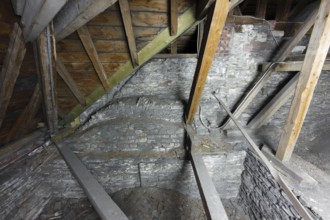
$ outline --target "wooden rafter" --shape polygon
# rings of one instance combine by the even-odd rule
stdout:
[[[6,137],[5,143],[8,143],[15,138],[19,136],[21,131],[31,124],[33,119],[34,119],[39,110],[41,105],[42,97],[39,83],[37,83],[31,98],[28,104],[24,109],[15,122],[12,126]]]
[[[22,32],[18,24],[15,22],[13,29],[5,59],[0,73],[0,128],[5,117],[8,106],[13,93],[15,83],[19,74],[21,65],[23,61],[26,51],[25,44],[23,40]]]
[[[64,81],[66,83],[70,90],[76,98],[78,102],[82,105],[86,105],[86,101],[84,96],[83,94],[76,83],[75,82],[60,59],[61,58],[57,58],[56,65],[56,69],[59,74]]]
[[[69,0],[58,0],[54,1],[46,0],[37,1],[33,0],[26,0],[26,3],[25,3],[21,21],[24,26],[23,31],[23,35],[26,41],[32,41],[36,39],[38,35],[42,32],[53,19],[60,10],[67,2]]]
[[[263,72],[263,74],[255,84],[255,86],[246,94],[233,113],[233,115],[237,118],[242,114],[247,107],[248,107],[255,97],[267,82],[277,64],[276,63],[284,61],[288,56],[292,50],[300,41],[310,29],[314,24],[316,18],[317,12],[317,8],[314,8],[309,17],[307,18],[305,23],[300,28],[291,39],[284,44],[282,46],[278,52],[273,59],[274,65],[268,66],[266,71]],[[221,129],[226,129],[232,125],[231,118],[225,121]]]
[[[92,39],[88,30],[86,26],[84,26],[77,30],[77,31],[80,38],[88,55],[101,82],[105,90],[109,90],[109,86],[107,82],[107,75],[101,62],[100,61],[99,57]]]
[[[265,19],[266,15],[267,7],[268,0],[257,0],[257,4],[255,16],[262,19]]]
[[[290,159],[303,124],[306,115],[321,71],[330,46],[330,2],[326,0],[322,0],[318,14],[307,51],[301,73],[299,76],[298,82],[287,120],[280,140],[276,155],[278,159],[286,161]]]
[[[51,133],[57,131],[58,118],[57,115],[57,106],[56,102],[55,85],[54,81],[55,81],[56,68],[55,64],[56,56],[56,51],[52,48],[56,48],[52,45],[49,45],[53,42],[51,39],[51,28],[47,27],[45,31],[40,34],[34,46],[35,55],[38,68],[38,72],[41,83],[41,89],[43,97],[43,101],[46,118],[48,127]]]
[[[170,24],[171,30],[171,34],[172,36],[177,34],[178,22],[178,4],[177,0],[170,0],[170,20],[171,26]]]
[[[219,42],[222,30],[225,24],[226,19],[228,14],[230,2],[227,0],[219,0],[215,2],[214,8],[211,12],[208,18],[205,28],[205,34],[203,37],[200,54],[197,65],[196,72],[196,79],[191,90],[188,113],[187,115],[186,122],[187,124],[191,124],[198,107],[199,103],[205,84],[208,74],[210,68]]]
[[[118,0],[72,0],[67,3],[64,7],[56,16],[54,21],[55,31],[56,40],[61,40],[78,29],[83,26],[89,21],[115,3]]]
[[[123,22],[126,35],[129,49],[130,53],[131,59],[133,66],[138,66],[139,63],[137,53],[137,48],[136,46],[132,23],[130,10],[128,2],[128,0],[119,0],[119,4]]]

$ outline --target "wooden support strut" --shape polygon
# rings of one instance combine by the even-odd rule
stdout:
[[[191,90],[189,105],[189,108],[186,120],[186,124],[191,124],[198,107],[199,103],[209,70],[211,67],[213,59],[215,53],[220,39],[221,33],[225,23],[229,9],[229,0],[220,0],[215,2],[214,8],[211,12],[207,21],[205,29],[205,35],[203,36],[202,47],[200,52],[200,56],[198,60],[196,71],[196,76],[195,81]]]
[[[24,43],[21,29],[17,23],[15,23],[13,29],[5,59],[0,73],[0,128],[5,117],[8,106],[13,93],[15,83],[19,74],[20,70],[26,51],[25,43]]]
[[[132,22],[131,17],[131,15],[128,0],[119,0],[119,4],[123,22],[126,35],[129,49],[130,53],[131,59],[133,66],[137,66],[139,65],[138,60],[137,49],[134,35]]]
[[[256,11],[255,16],[262,19],[265,19],[267,10],[267,6],[268,0],[258,0],[257,3]]]
[[[108,220],[112,219],[117,220],[129,220],[126,216],[113,200],[111,198],[104,189],[97,181],[78,158],[72,151],[68,146],[63,146],[59,144],[55,143],[56,146],[65,161],[69,167],[71,171],[85,192],[89,200],[98,214],[102,220]]]
[[[57,125],[58,121],[57,114],[57,107],[55,93],[55,89],[54,76],[56,72],[55,66],[56,52],[51,44],[50,35],[51,35],[49,26],[46,30],[41,33],[38,38],[36,44],[34,44],[35,48],[35,57],[37,58],[37,62],[39,70],[38,72],[40,76],[39,76],[41,83],[41,88],[43,96],[43,101],[46,117],[48,127],[51,133],[57,131]]]
[[[322,0],[318,14],[311,37],[304,62],[298,82],[287,120],[281,137],[276,155],[278,159],[286,161],[290,159],[295,145],[298,138],[306,115],[318,80],[325,60],[330,46],[330,2],[327,0]]]
[[[259,157],[264,164],[268,169],[270,173],[282,188],[285,193],[288,197],[289,201],[290,200],[294,207],[298,212],[301,217],[306,220],[311,220],[313,219],[308,212],[305,207],[304,207],[293,193],[281,176],[272,165],[265,155],[261,152],[258,146],[252,139],[247,132],[242,126],[235,118],[234,116],[227,107],[222,100],[214,95],[217,100],[219,103],[231,118],[235,124],[239,129],[248,142],[252,148],[254,152],[256,152]]]
[[[88,55],[90,59],[99,78],[99,79],[103,86],[105,90],[108,90],[110,88],[107,82],[107,75],[100,60],[97,52],[92,39],[88,30],[86,26],[84,26],[77,30],[77,31],[80,38]]]
[[[285,60],[292,50],[300,41],[309,30],[314,24],[317,14],[318,4],[315,4],[313,9],[310,15],[306,20],[305,24],[302,26],[300,28],[291,39],[284,44],[274,58],[272,63],[267,67],[266,71],[264,71],[262,75],[254,85],[251,90],[247,93],[237,106],[233,113],[234,117],[238,118],[250,104],[259,92],[267,82],[271,75],[273,70],[277,66],[276,62],[281,62]],[[224,130],[229,128],[233,124],[229,117],[223,124],[221,128]]]
[[[70,75],[70,73],[69,73],[60,59],[61,58],[57,58],[56,66],[56,70],[67,85],[73,94],[81,105],[86,105],[86,100],[82,92],[81,91],[78,86]]]

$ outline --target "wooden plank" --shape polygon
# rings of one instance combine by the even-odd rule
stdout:
[[[304,62],[298,82],[295,93],[286,123],[277,149],[276,157],[283,161],[289,160],[291,156],[298,138],[306,115],[320,74],[330,46],[330,5],[330,1],[322,0],[316,21],[314,27]]]
[[[25,136],[19,140],[1,147],[0,150],[0,170],[2,170],[8,166],[9,165],[14,163],[24,156],[31,152],[45,142],[47,135],[44,129],[40,129],[30,134]]]
[[[137,66],[139,65],[138,62],[137,50],[135,40],[132,23],[130,10],[129,7],[128,0],[119,0],[119,4],[123,22],[126,35],[127,39],[128,45],[130,52],[131,59],[133,66]]]
[[[24,24],[23,33],[26,42],[35,40],[37,37],[47,26],[53,19],[60,10],[67,2],[69,0],[58,0],[54,1],[50,0],[26,0],[27,2],[26,8],[23,13],[22,18],[22,23]]]
[[[80,28],[93,18],[98,15],[116,2],[116,0],[70,0],[56,16],[54,20],[55,32],[56,39],[57,41],[61,40],[78,29]]]
[[[171,34],[172,36],[177,34],[178,22],[178,4],[177,0],[171,0],[170,3],[170,20]]]
[[[101,185],[79,159],[72,151],[68,146],[62,145],[55,143],[56,146],[68,166],[80,185],[83,189],[87,196],[89,200],[100,217],[101,219],[106,220],[114,219],[119,220],[129,220],[126,216],[122,211],[111,198]]]
[[[0,128],[5,117],[10,100],[13,94],[15,84],[20,71],[20,68],[22,64],[26,51],[25,43],[24,43],[21,29],[17,23],[15,23],[11,37],[6,55],[0,74]]]
[[[38,112],[40,108],[42,97],[39,83],[37,83],[31,98],[28,104],[16,120],[9,132],[5,140],[5,143],[8,143],[15,138],[17,138],[22,130],[22,129],[26,129],[26,125],[30,125],[32,121]]]
[[[11,0],[11,2],[15,12],[15,14],[21,16],[23,12],[25,6],[26,0]]]
[[[196,69],[196,80],[193,84],[190,95],[189,105],[186,121],[187,124],[192,124],[194,116],[198,108],[199,103],[205,84],[208,74],[209,70],[211,67],[214,55],[218,46],[222,30],[225,24],[226,19],[229,9],[230,2],[227,0],[217,0],[214,7],[209,16],[205,28],[205,33],[203,37],[202,46],[199,57]]]
[[[44,111],[46,117],[48,128],[51,133],[55,132],[57,129],[58,118],[57,117],[57,107],[55,95],[54,73],[56,73],[56,69],[54,67],[54,57],[56,57],[56,51],[52,50],[50,32],[50,28],[47,27],[46,30],[41,33],[37,39],[36,43],[34,45],[34,50],[37,64],[38,68],[38,72],[41,83],[41,89],[43,97]]]
[[[301,61],[290,61],[292,62],[287,61],[286,62],[282,62],[278,63],[274,70],[276,72],[294,72],[301,71],[303,64],[303,62]],[[324,63],[322,70],[325,71],[326,71],[330,70],[330,61],[328,60],[327,59]],[[269,63],[263,63],[262,65],[262,69],[264,70],[271,64]]]
[[[70,74],[67,70],[62,62],[59,58],[57,58],[56,69],[59,74],[68,86],[78,101],[81,105],[86,105],[86,101],[84,96],[77,85],[73,79],[70,75]]]
[[[83,26],[77,31],[80,38],[89,57],[92,62],[92,63],[105,90],[109,90],[109,86],[107,82],[107,75],[102,65],[101,65],[99,57],[91,37],[88,30],[86,26]]]
[[[297,74],[283,87],[267,105],[263,107],[261,111],[259,111],[257,115],[256,114],[248,124],[248,127],[252,129],[256,128],[260,128],[263,125],[269,121],[269,120],[279,109],[282,106],[291,98],[293,94],[298,80],[299,74]]]
[[[286,21],[289,17],[290,12],[293,0],[277,0],[278,4],[277,5],[276,15],[275,20],[278,21]]]
[[[305,24],[301,27],[291,39],[282,45],[277,54],[274,56],[273,61],[275,64],[270,65],[267,69],[261,76],[248,93],[246,93],[234,111],[233,114],[237,119],[250,104],[259,92],[267,82],[271,75],[275,67],[277,62],[281,62],[285,60],[291,52],[292,50],[300,41],[313,25],[315,21],[317,14],[317,8],[314,8],[311,12],[310,16],[306,20]],[[232,124],[230,117],[222,126],[222,129],[228,129]]]
[[[203,160],[202,156],[200,155],[191,154],[191,161],[193,168],[195,176],[200,193],[203,204],[207,218],[211,220],[228,220],[228,217],[226,213],[218,193],[208,173],[207,169]]]
[[[257,0],[257,4],[255,16],[262,19],[265,19],[267,10],[267,6],[268,0]]]
[[[180,36],[180,35],[186,31],[191,27],[197,22],[195,16],[195,6],[193,6],[185,12],[179,17],[178,24],[178,32],[176,36],[170,36],[170,32],[169,28],[164,29],[157,37],[141,50],[138,52],[139,62],[141,66],[146,62],[152,58]],[[72,109],[67,118],[67,122],[70,122],[76,119],[84,110],[86,108],[92,104],[98,99],[105,93],[104,89],[102,87],[98,87],[93,93],[88,96],[87,101],[88,102],[86,107],[82,107],[81,105],[77,105],[74,109]],[[122,65],[112,76],[109,80],[108,79],[111,89],[127,77],[133,72],[139,68],[137,67],[133,67],[130,61]]]

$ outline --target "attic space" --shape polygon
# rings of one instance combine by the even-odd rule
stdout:
[[[75,0],[1,0],[0,5],[0,219],[52,220],[56,219],[73,220],[198,220],[285,220],[300,219],[313,220],[330,219],[330,57],[330,0]]]

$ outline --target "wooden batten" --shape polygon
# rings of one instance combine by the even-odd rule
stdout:
[[[138,62],[137,49],[135,41],[135,37],[134,35],[132,22],[131,15],[129,7],[128,0],[119,0],[119,4],[123,22],[127,40],[128,45],[130,53],[131,59],[133,66],[138,66],[139,64]]]
[[[203,37],[200,54],[197,65],[196,70],[196,77],[191,90],[189,103],[189,107],[186,120],[186,124],[192,124],[195,114],[198,108],[199,103],[205,84],[208,74],[210,68],[220,39],[220,34],[225,24],[225,23],[229,9],[230,2],[227,0],[220,0],[215,2],[214,8],[211,12],[208,18],[207,22],[205,26],[205,34]]]
[[[286,161],[290,159],[301,130],[305,118],[319,77],[325,60],[330,46],[330,2],[326,0],[322,0],[321,4],[311,37],[302,69],[298,81],[295,93],[281,138],[277,150],[276,157],[282,160]]]
[[[109,86],[107,82],[107,75],[100,61],[100,59],[95,47],[92,39],[88,30],[86,26],[84,26],[77,30],[77,31],[80,38],[88,55],[101,82],[105,90],[109,90]]]
[[[56,16],[54,20],[55,32],[56,40],[61,40],[67,36],[83,26],[89,21],[98,15],[116,2],[118,0],[70,0],[64,7]]]
[[[24,43],[21,29],[17,23],[15,23],[11,37],[6,55],[0,74],[0,128],[5,117],[8,106],[11,98],[13,94],[15,84],[18,76],[20,72],[20,68],[22,64],[26,51],[25,43]]]

